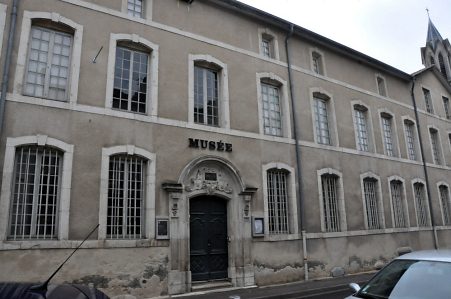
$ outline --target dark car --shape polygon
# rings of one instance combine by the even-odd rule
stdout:
[[[95,288],[90,286],[73,284],[50,284],[46,289],[42,289],[40,284],[26,283],[0,283],[0,299],[109,299],[109,297],[102,292]]]
[[[356,292],[355,294],[346,298],[347,299],[363,298],[370,299],[451,299],[451,250],[430,250],[428,251],[419,251],[406,254],[399,257],[394,260],[381,270],[367,283],[360,288],[357,284],[351,284],[351,286]]]

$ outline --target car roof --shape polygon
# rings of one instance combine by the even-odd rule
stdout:
[[[451,263],[451,250],[424,250],[422,251],[417,251],[405,254],[401,256],[396,258],[398,260],[421,260],[430,261],[447,262]]]

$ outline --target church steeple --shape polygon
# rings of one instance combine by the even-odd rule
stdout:
[[[428,29],[427,34],[426,43],[425,47],[421,48],[422,61],[424,66],[429,67],[435,65],[440,72],[447,81],[451,83],[451,71],[450,67],[451,51],[451,47],[450,43],[447,39],[443,39],[441,35],[438,30],[433,23],[429,15],[429,11],[427,8],[428,16]]]

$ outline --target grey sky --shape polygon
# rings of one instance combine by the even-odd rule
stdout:
[[[431,19],[441,34],[443,38],[451,38],[451,0],[239,0],[308,29],[382,61],[408,73],[414,72],[422,68],[420,49],[425,43],[428,21],[426,11],[426,6],[430,11]]]

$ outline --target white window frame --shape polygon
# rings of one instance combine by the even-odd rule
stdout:
[[[284,163],[278,162],[272,162],[262,166],[262,178],[264,209],[264,214],[265,236],[269,237],[272,236],[281,237],[281,238],[290,236],[298,234],[298,210],[296,196],[296,186],[295,169]],[[287,180],[288,202],[288,210],[289,234],[270,234],[269,229],[269,222],[268,199],[267,172],[272,169],[281,170],[287,171]]]
[[[337,233],[346,232],[347,228],[346,211],[344,198],[343,177],[342,173],[334,169],[330,168],[324,168],[317,171],[318,192],[319,198],[319,204],[321,227],[321,231],[325,233]],[[339,190],[337,190],[338,200],[338,204],[340,220],[340,232],[327,232],[325,223],[324,214],[324,207],[322,187],[322,175],[326,175],[334,175],[338,177],[338,186]]]
[[[388,97],[388,95],[386,81],[385,77],[378,73],[379,74],[375,74],[376,86],[377,92],[380,96],[384,97]],[[379,84],[378,79],[381,79],[385,95],[383,94],[382,93],[379,87]]]
[[[375,138],[373,132],[372,114],[371,111],[370,106],[366,104],[359,100],[353,100],[355,101],[351,101],[351,112],[354,131],[355,138],[355,142],[356,150],[359,151],[359,140],[358,129],[356,125],[355,108],[356,105],[362,107],[366,109],[365,113],[366,115],[367,124],[368,144],[368,153],[373,153],[377,152],[376,147]],[[360,151],[363,152],[367,152],[365,151]]]
[[[310,104],[312,119],[312,124],[314,140],[315,143],[321,146],[331,146],[338,147],[339,145],[339,140],[337,127],[337,123],[335,109],[334,98],[332,94],[325,90],[321,88],[314,87],[309,89],[310,100]],[[319,94],[326,98],[327,104],[328,117],[329,127],[329,134],[331,142],[331,145],[326,145],[319,143],[319,136],[317,136],[316,127],[315,102],[315,98],[314,94]]]
[[[4,4],[0,4],[0,53],[2,53],[2,48],[4,32],[5,27],[6,23],[6,17],[7,5]]]
[[[326,73],[325,57],[324,52],[320,50],[317,48],[309,48],[310,62],[310,68],[313,74],[320,76],[327,76]],[[314,55],[315,52],[319,57],[320,59],[320,71],[319,73],[315,72],[313,55]]]
[[[111,109],[112,109],[113,98],[114,76],[115,66],[116,50],[118,41],[122,41],[135,43],[144,45],[145,47],[149,49],[149,59],[148,76],[150,76],[150,80],[147,84],[147,92],[146,115],[151,116],[158,116],[158,74],[159,52],[159,46],[135,34],[110,33],[110,38],[107,74],[106,90],[105,107]],[[118,110],[116,111],[131,113],[138,113],[134,112],[123,110]]]
[[[276,138],[282,138],[280,137],[290,138],[292,137],[291,122],[290,108],[289,104],[287,86],[287,81],[277,75],[273,73],[256,73],[257,104],[259,121],[259,129],[260,135],[269,136]],[[263,105],[262,93],[261,86],[262,81],[265,83],[264,81],[274,82],[272,85],[279,87],[279,104],[281,108],[282,136],[266,135],[264,128]]]
[[[429,201],[427,193],[427,188],[425,180],[418,178],[414,178],[411,182],[412,193],[414,201],[414,207],[416,218],[417,223],[417,227],[430,227],[431,225],[431,220],[429,206]],[[418,204],[417,199],[415,195],[415,189],[414,184],[419,183],[423,185],[424,191],[424,197],[426,209],[427,226],[419,226]]]
[[[265,59],[269,59],[280,60],[279,51],[278,40],[276,34],[268,28],[258,28],[258,33],[259,51],[260,55]],[[263,50],[262,45],[263,39],[266,39],[270,41],[270,57],[265,56]],[[264,36],[271,37],[269,38],[264,38]]]
[[[440,205],[440,209],[442,218],[442,222],[444,226],[451,226],[445,224],[445,216],[443,208],[443,204],[441,195],[440,191],[440,187],[443,186],[447,187],[448,193],[448,206],[450,209],[450,213],[449,217],[451,218],[451,194],[450,185],[447,183],[443,181],[439,181],[441,182],[437,182],[436,186],[437,188],[438,196]]]
[[[57,13],[28,11],[24,11],[23,16],[19,44],[19,48],[18,52],[16,70],[14,79],[13,94],[20,95],[24,94],[25,73],[28,57],[28,52],[30,40],[30,35],[33,19],[45,19],[50,20],[56,23],[61,23],[70,27],[74,30],[69,76],[68,91],[67,90],[68,96],[67,101],[71,104],[76,104],[78,95],[78,90],[80,67],[81,51],[83,32],[83,26],[69,19],[64,17]]]
[[[421,85],[421,93],[423,100],[423,104],[425,109],[424,110],[425,113],[434,115],[436,112],[436,110],[434,104],[431,88],[427,87],[423,85]],[[430,101],[432,112],[429,112],[427,108],[426,102],[426,98],[423,89],[429,91],[430,99]]]
[[[388,177],[388,186],[390,203],[391,215],[392,224],[392,228],[397,229],[408,229],[410,226],[410,219],[408,209],[405,181],[402,177],[396,175]],[[394,216],[393,203],[391,185],[391,181],[393,181],[394,180],[401,181],[402,183],[402,196],[401,200],[403,207],[404,214],[406,223],[406,227],[399,228],[395,227],[395,220]]]
[[[408,116],[402,116],[402,121],[404,137],[404,140],[406,148],[407,159],[414,161],[421,161],[421,151],[420,153],[421,148],[419,142],[418,134],[415,120],[412,117]],[[409,153],[409,149],[407,132],[407,128],[406,121],[412,123],[413,128],[413,132],[415,140],[414,145],[413,143],[415,154],[415,159],[411,159]]]
[[[427,125],[429,137],[430,144],[430,148],[432,160],[432,164],[439,165],[446,165],[442,144],[440,130],[436,126],[432,125]],[[433,146],[431,130],[435,130],[437,135],[437,145],[439,152],[440,150],[439,155],[440,163],[438,164],[436,163],[435,158]]]
[[[49,137],[45,135],[37,135],[33,136],[26,136],[13,138],[7,137],[3,170],[2,189],[0,199],[0,241],[7,241],[10,213],[11,195],[13,191],[14,167],[15,157],[17,148],[26,145],[51,146],[61,151],[63,155],[62,160],[62,170],[61,175],[58,214],[57,240],[68,240],[69,234],[69,217],[70,201],[73,153],[74,146],[54,138]],[[39,240],[26,240],[22,241],[18,240],[13,242],[34,242],[32,243],[48,242],[49,241]]]
[[[101,172],[100,181],[99,218],[98,238],[101,240],[124,242],[130,241],[130,239],[118,240],[107,239],[106,229],[107,223],[108,199],[108,190],[109,168],[110,157],[118,154],[135,155],[140,156],[147,159],[146,168],[145,194],[143,200],[144,207],[143,216],[145,218],[142,222],[143,227],[143,231],[142,235],[144,239],[155,239],[155,196],[156,170],[155,166],[156,162],[156,155],[133,145],[121,145],[106,148],[102,148]]]
[[[153,14],[153,0],[143,0],[143,13],[142,17],[135,17],[128,15],[128,0],[120,0],[122,1],[121,6],[121,10],[127,17],[127,18],[140,20],[141,19],[152,20]]]
[[[230,129],[229,99],[228,78],[228,72],[227,65],[221,61],[210,55],[198,54],[189,54],[188,76],[188,122],[191,124],[201,126],[214,127],[209,125],[196,123],[194,121],[194,69],[196,62],[202,62],[216,65],[219,69],[217,72],[218,81],[218,115],[219,119],[218,126],[225,129]]]
[[[368,225],[367,208],[365,194],[364,183],[364,179],[372,179],[376,181],[377,191],[376,189],[377,195],[377,205],[379,217],[379,220],[381,228],[379,229],[385,229],[385,220],[383,200],[382,192],[381,183],[380,177],[375,174],[371,172],[367,172],[360,175],[361,190],[363,209],[364,220],[365,230],[370,230],[369,226]]]
[[[384,154],[388,156],[386,144],[384,126],[383,121],[384,115],[389,116],[391,124],[391,135],[393,151],[393,156],[390,157],[400,157],[400,152],[398,136],[397,131],[398,133],[397,126],[395,116],[392,112],[384,108],[385,109],[379,109],[378,112],[379,117],[380,121],[380,127],[382,142],[383,144]]]

